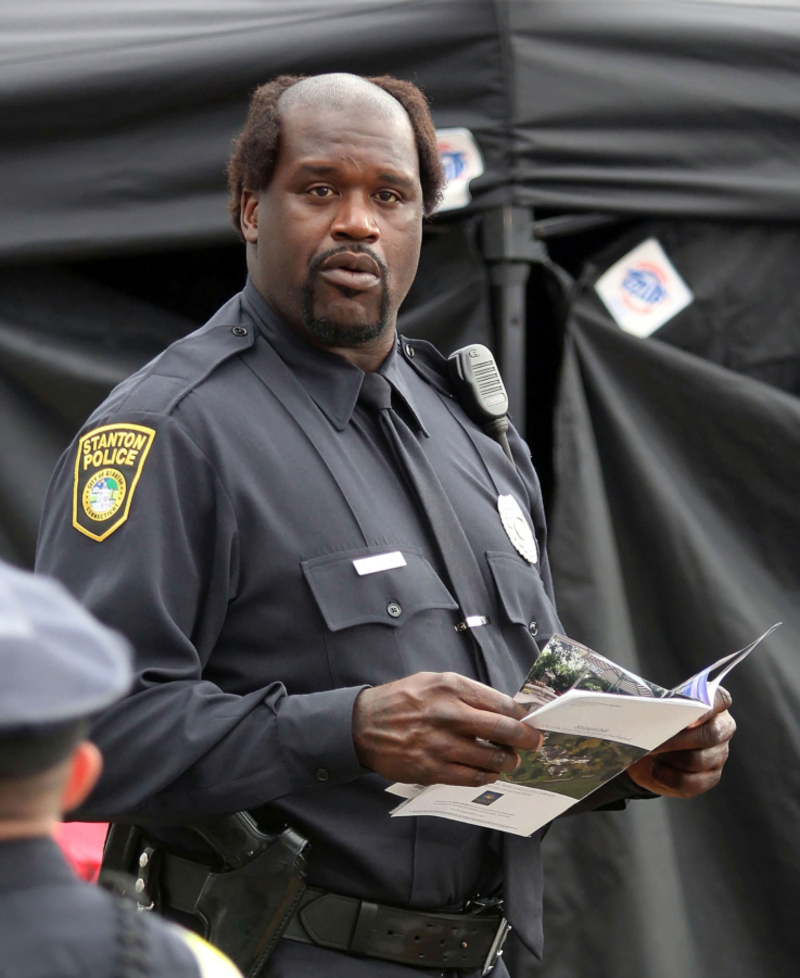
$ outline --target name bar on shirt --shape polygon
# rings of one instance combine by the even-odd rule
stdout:
[[[408,565],[404,556],[400,551],[391,552],[353,560],[353,564],[357,573],[361,576],[396,568],[402,567]]]

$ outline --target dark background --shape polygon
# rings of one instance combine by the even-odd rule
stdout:
[[[253,87],[280,71],[390,73],[421,83],[431,99],[436,125],[470,128],[487,162],[468,208],[436,216],[426,228],[420,274],[402,310],[401,328],[451,351],[470,339],[495,344],[497,333],[483,231],[486,218],[498,207],[527,207],[551,260],[576,281],[535,262],[527,287],[527,433],[551,514],[551,548],[560,612],[569,635],[670,687],[721,655],[744,645],[777,619],[785,625],[729,679],[740,728],[722,785],[702,800],[637,802],[627,812],[563,819],[549,833],[545,963],[530,962],[513,944],[507,953],[514,977],[703,978],[795,975],[799,949],[793,915],[800,902],[798,826],[800,717],[798,518],[800,403],[800,297],[800,12],[797,5],[685,0],[409,0],[390,2],[322,0],[166,0],[156,7],[144,0],[45,0],[27,5],[0,0],[0,555],[26,566],[32,562],[42,498],[55,461],[87,414],[118,381],[205,319],[244,283],[244,254],[227,222],[223,167]],[[617,258],[651,235],[657,237],[697,299],[647,341],[632,338],[613,325],[594,294],[593,281]],[[610,219],[586,231],[553,220],[599,212]]]

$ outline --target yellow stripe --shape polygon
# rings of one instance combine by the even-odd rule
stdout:
[[[176,928],[177,933],[191,951],[198,965],[202,978],[242,978],[241,973],[226,955],[194,933],[182,928]]]

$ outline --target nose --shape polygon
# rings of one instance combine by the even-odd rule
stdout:
[[[375,219],[371,202],[368,195],[360,193],[351,193],[343,195],[338,205],[330,231],[334,240],[342,242],[347,241],[355,241],[371,243],[377,241],[380,236],[379,228]]]

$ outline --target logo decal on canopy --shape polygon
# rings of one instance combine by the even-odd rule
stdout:
[[[657,239],[651,238],[643,242],[609,268],[595,283],[595,290],[617,323],[623,330],[639,337],[649,336],[694,301],[694,295],[670,261]]]
[[[469,187],[470,181],[484,173],[484,162],[479,148],[471,131],[465,128],[436,129],[440,157],[447,181],[442,201],[436,212],[441,212],[465,207],[472,199]]]

